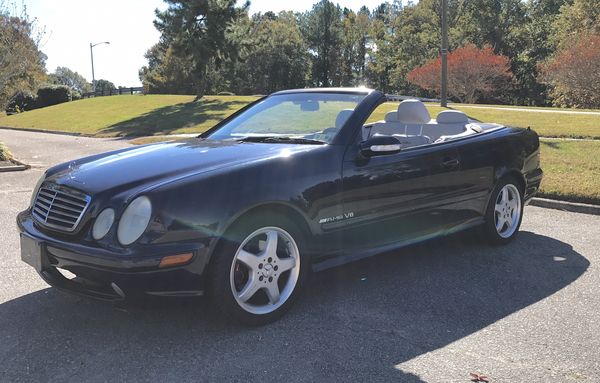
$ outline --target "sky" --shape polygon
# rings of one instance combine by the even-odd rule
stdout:
[[[162,0],[24,0],[30,18],[36,18],[38,27],[46,31],[41,43],[41,49],[47,56],[46,68],[50,74],[59,66],[65,66],[79,73],[91,82],[91,61],[89,44],[110,41],[109,45],[104,44],[93,47],[95,79],[106,79],[118,86],[141,86],[138,76],[138,69],[147,63],[143,54],[158,41],[160,35],[153,26],[154,9],[166,7]],[[251,0],[250,13],[271,11],[278,12],[282,10],[304,11],[310,9],[317,0]],[[356,10],[365,5],[372,9],[385,0],[338,0],[339,5]]]

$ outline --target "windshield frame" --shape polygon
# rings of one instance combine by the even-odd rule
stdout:
[[[355,95],[364,96],[355,105],[353,112],[345,122],[336,132],[329,142],[323,140],[322,142],[329,145],[340,144],[340,136],[348,136],[347,131],[345,134],[341,134],[347,130],[348,125],[356,125],[354,121],[358,110],[365,110],[365,101],[369,99],[367,107],[372,104],[371,100],[373,93],[377,93],[377,100],[383,95],[380,92],[365,88],[310,88],[306,89],[286,90],[268,95],[260,98],[243,107],[218,123],[215,126],[198,136],[200,138],[211,139],[209,137],[255,106],[269,98],[282,95],[295,94],[312,94],[317,93],[335,95],[335,94],[346,95]],[[367,119],[367,115],[360,122],[360,126]],[[359,113],[360,116],[365,113]],[[217,137],[215,140],[219,140]]]

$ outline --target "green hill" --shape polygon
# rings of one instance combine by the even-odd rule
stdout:
[[[194,96],[178,95],[123,95],[79,100],[0,118],[0,126],[60,131],[104,137],[111,136],[136,136],[159,135],[178,133],[202,132],[256,98],[251,96],[207,96],[199,102],[193,102]]]

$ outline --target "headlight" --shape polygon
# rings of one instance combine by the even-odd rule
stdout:
[[[107,208],[100,213],[96,219],[92,229],[92,235],[95,240],[98,240],[102,238],[107,234],[111,227],[114,221],[115,214],[113,209]]]
[[[121,216],[118,227],[117,235],[119,242],[123,245],[129,245],[138,239],[143,233],[145,231],[151,217],[151,203],[148,197],[144,196],[141,196],[132,201]]]
[[[44,172],[37,182],[33,190],[30,201],[30,206],[33,207],[37,194],[42,184],[46,177],[46,173]]]

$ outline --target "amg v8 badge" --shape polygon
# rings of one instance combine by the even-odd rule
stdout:
[[[353,218],[354,216],[354,212],[349,212],[342,214],[332,217],[323,218],[319,220],[319,224],[322,224],[334,222],[346,219]]]

